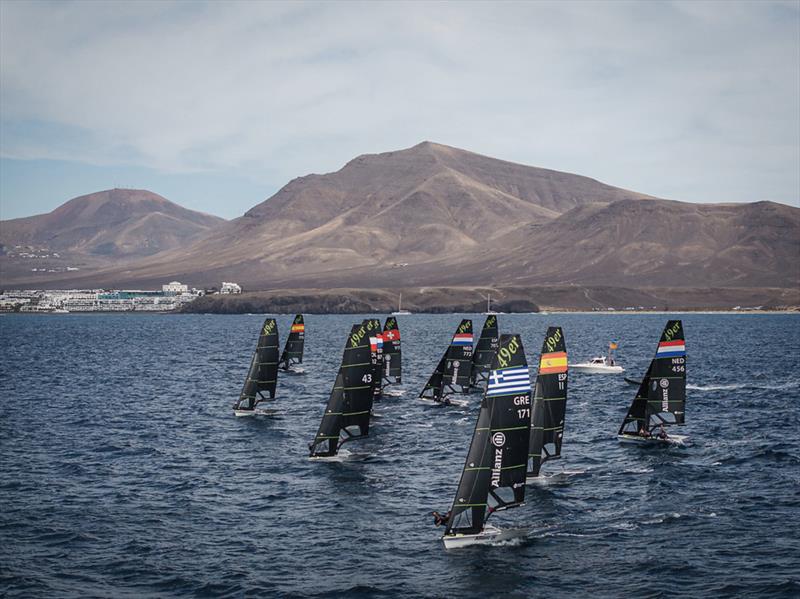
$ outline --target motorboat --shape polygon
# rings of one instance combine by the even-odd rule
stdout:
[[[577,372],[589,374],[618,374],[624,372],[625,368],[615,363],[614,359],[603,356],[599,356],[591,359],[590,361],[576,364],[569,364],[569,369]]]

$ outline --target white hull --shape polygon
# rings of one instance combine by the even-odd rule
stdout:
[[[234,414],[236,417],[259,416],[264,416],[268,417],[273,416],[279,414],[279,410],[275,409],[259,408],[255,408],[254,410],[240,410],[234,409]]]
[[[311,456],[307,459],[311,461],[328,462],[341,462],[364,461],[370,457],[370,454],[366,453],[352,453],[345,449],[346,450],[340,450],[337,455],[331,456]]]
[[[395,316],[400,315],[410,315],[413,313],[412,312],[405,310],[399,310],[391,313],[391,315]]]
[[[389,397],[400,397],[405,394],[405,390],[400,389],[388,388],[384,388],[382,392],[383,395]]]
[[[688,437],[683,435],[677,435],[671,434],[665,439],[661,439],[656,436],[646,437],[642,437],[638,435],[626,434],[622,434],[617,436],[620,443],[624,443],[642,445],[684,445],[685,441]]]
[[[593,365],[586,363],[581,364],[569,364],[568,368],[570,372],[578,372],[588,374],[617,374],[622,373],[625,371],[623,367],[619,366],[609,366]]]
[[[469,405],[469,402],[465,400],[453,399],[452,397],[448,397],[446,401],[435,401],[431,398],[423,397],[419,397],[420,400],[434,405],[443,406],[447,406],[449,405],[459,407],[465,407]]]
[[[493,544],[499,542],[528,536],[528,529],[523,528],[502,530],[492,526],[486,526],[482,532],[477,534],[449,535],[442,536],[442,540],[446,549],[455,549],[475,545]]]
[[[554,483],[566,480],[573,476],[581,475],[585,473],[585,470],[564,470],[547,475],[540,474],[535,477],[526,476],[526,484],[546,484],[552,482]]]

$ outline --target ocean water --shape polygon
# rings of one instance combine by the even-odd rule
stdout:
[[[471,394],[468,408],[434,407],[416,399],[462,315],[401,315],[405,395],[379,403],[370,438],[350,445],[375,456],[367,462],[319,463],[305,459],[339,365],[346,334],[360,316],[307,316],[305,375],[281,377],[278,403],[285,415],[275,419],[233,418],[231,407],[240,390],[264,315],[2,315],[0,381],[0,595],[12,597],[204,596],[211,597],[397,597],[708,596],[798,597],[800,583],[800,316],[681,314],[687,337],[687,446],[643,449],[619,444],[614,435],[636,390],[619,377],[571,374],[562,460],[546,463],[547,482],[529,487],[526,506],[493,516],[495,526],[531,526],[527,540],[445,552],[429,513],[450,508],[471,436],[480,396]],[[603,350],[609,338],[619,340],[618,360],[633,378],[643,375],[668,315],[550,315],[499,315],[500,331],[521,333],[529,363],[535,364],[547,325],[563,326],[571,361],[581,361]],[[291,316],[277,316],[283,343]],[[472,315],[477,330],[485,317]]]

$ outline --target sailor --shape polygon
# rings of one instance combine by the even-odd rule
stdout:
[[[662,440],[666,440],[668,437],[663,425],[661,423],[660,428],[658,435],[658,438]]]
[[[433,511],[432,514],[434,518],[434,522],[436,526],[447,525],[450,519],[451,511],[449,511],[443,515],[437,511]]]
[[[651,436],[649,431],[648,431],[644,425],[641,425],[639,431],[639,436],[643,437],[644,438],[648,438]]]

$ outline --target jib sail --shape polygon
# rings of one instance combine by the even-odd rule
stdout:
[[[278,352],[278,331],[277,324],[274,318],[267,318],[262,327],[255,352],[252,357],[249,370],[239,398],[234,406],[234,410],[253,410],[260,401],[274,398],[277,384]],[[264,396],[268,393],[268,398]]]
[[[372,365],[372,375],[374,383],[373,388],[374,401],[380,401],[382,394],[382,380],[383,364],[384,360],[383,355],[383,341],[380,321],[377,319],[365,319],[363,322],[369,336],[370,352],[370,361]]]
[[[368,332],[363,324],[353,325],[346,344],[340,368],[317,434],[309,447],[311,456],[332,456],[336,454],[343,443],[367,436],[373,400],[373,366],[370,359],[370,344]]]
[[[660,425],[685,424],[686,356],[684,332],[681,320],[669,320],[662,334],[656,352],[641,383],[620,429],[619,434],[640,434],[644,432],[650,433]]]
[[[492,360],[497,350],[499,343],[498,324],[496,315],[488,315],[485,321],[473,355],[472,374],[472,385],[474,386],[487,380],[488,374]]]
[[[467,393],[470,388],[473,346],[472,321],[468,319],[463,319],[453,336],[451,343],[446,352],[420,394],[420,398],[431,398],[435,401],[441,401],[446,403],[447,396],[456,393]]]
[[[395,316],[391,316],[386,319],[382,334],[383,344],[383,372],[382,381],[384,386],[401,383],[401,338],[399,328]]]
[[[304,318],[302,314],[297,314],[294,319],[282,354],[279,361],[279,367],[284,370],[289,370],[292,365],[302,363],[303,359],[305,329],[304,324]]]
[[[520,337],[516,335],[504,335],[500,338],[498,350],[492,362],[487,388],[484,396],[468,454],[450,514],[445,535],[481,533],[488,517],[494,512],[520,505],[524,499],[526,470],[530,432],[530,398],[531,388],[527,365]]]
[[[543,343],[534,393],[528,476],[538,476],[542,465],[545,461],[560,457],[564,426],[568,381],[568,365],[564,334],[560,327],[549,327]]]

